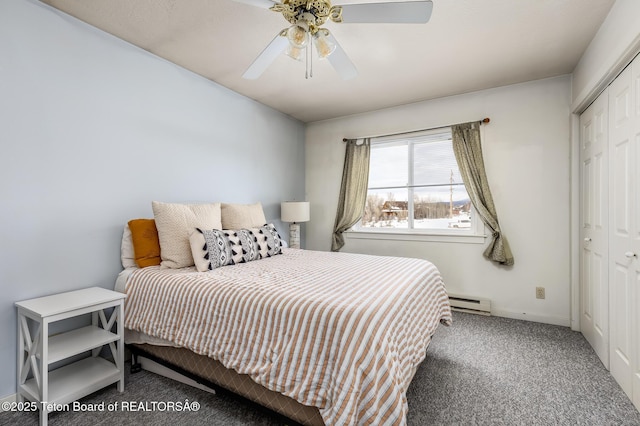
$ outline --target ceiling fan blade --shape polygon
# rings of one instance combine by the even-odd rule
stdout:
[[[336,47],[335,49],[327,58],[331,64],[344,81],[357,77],[358,73],[354,65],[348,57],[346,53],[332,34],[328,30],[326,36],[329,41],[333,43]]]
[[[288,39],[279,33],[260,54],[249,67],[245,72],[242,77],[246,79],[257,79],[276,58],[280,54],[285,51],[289,43]]]
[[[273,5],[277,3],[277,2],[269,0],[233,0],[233,1],[246,4],[257,7],[267,9],[271,8]]]
[[[379,3],[346,4],[342,6],[342,21],[345,23],[426,23],[430,18],[433,6],[432,1],[411,1],[407,2]]]

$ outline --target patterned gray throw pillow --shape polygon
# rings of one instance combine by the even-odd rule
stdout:
[[[217,229],[203,230],[197,228],[197,232],[201,234],[200,240],[205,239],[199,254],[193,253],[198,270],[202,270],[206,263],[208,271],[222,266],[248,262],[276,255],[282,253],[282,240],[273,224],[266,224],[259,228],[232,230],[221,230]],[[192,237],[198,238],[195,232]]]

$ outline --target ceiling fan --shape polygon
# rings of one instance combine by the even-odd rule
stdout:
[[[337,23],[427,23],[432,12],[432,2],[428,0],[397,2],[332,5],[330,0],[284,0],[280,2],[269,0],[234,0],[239,2],[281,13],[291,26],[280,31],[248,68],[242,77],[246,79],[257,79],[276,58],[283,52],[294,59],[306,62],[306,78],[312,77],[313,67],[312,46],[315,45],[318,58],[322,59],[327,58],[339,75],[345,80],[353,78],[357,75],[357,70],[340,45],[327,28],[322,27],[328,19]]]

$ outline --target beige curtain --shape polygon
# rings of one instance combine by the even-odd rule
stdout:
[[[454,153],[465,185],[475,209],[483,221],[492,231],[493,240],[484,253],[485,257],[500,264],[509,266],[514,264],[514,259],[507,241],[500,228],[496,211],[486,175],[481,146],[480,133],[480,122],[472,122],[451,126]]]
[[[334,229],[332,243],[332,251],[339,251],[344,245],[344,240],[343,233],[357,223],[362,217],[366,200],[368,183],[370,151],[370,139],[366,138],[363,142],[359,143],[354,139],[346,140],[346,150],[342,180]]]

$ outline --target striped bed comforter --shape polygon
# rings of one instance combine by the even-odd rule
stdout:
[[[193,268],[174,270],[151,267],[138,270],[131,275],[126,285],[125,327],[165,340],[218,360],[226,367],[247,375],[266,388],[282,393],[304,404],[318,407],[326,425],[368,424],[383,425],[402,425],[406,423],[406,390],[419,363],[424,359],[431,336],[440,322],[450,324],[451,314],[448,299],[438,270],[428,260],[284,249],[282,255],[248,263],[222,267],[201,274]]]

